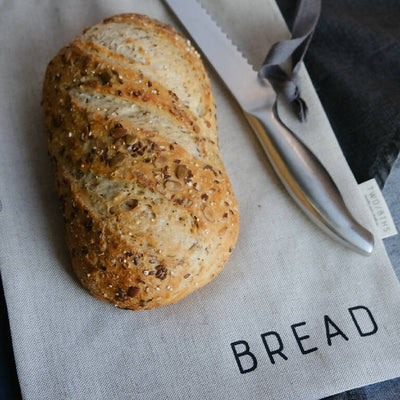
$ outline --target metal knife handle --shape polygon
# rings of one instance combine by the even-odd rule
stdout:
[[[374,246],[374,236],[356,221],[347,208],[337,187],[325,168],[317,158],[293,132],[283,124],[278,115],[275,102],[274,107],[260,107],[256,110],[245,114],[258,137],[272,165],[286,188],[293,198],[313,221],[331,236],[361,254],[370,255]]]

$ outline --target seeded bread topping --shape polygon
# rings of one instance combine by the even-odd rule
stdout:
[[[221,271],[237,240],[239,225],[238,207],[227,175],[219,154],[214,101],[208,77],[198,54],[188,41],[169,26],[139,14],[124,14],[112,17],[88,29],[56,55],[47,68],[43,90],[43,110],[49,153],[56,172],[56,181],[66,228],[66,236],[74,270],[82,284],[96,297],[121,307],[135,310],[148,309],[174,303],[211,280]]]

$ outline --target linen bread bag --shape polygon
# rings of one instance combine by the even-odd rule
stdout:
[[[49,152],[56,171],[56,181],[66,228],[66,237],[74,270],[80,281],[95,297],[129,309],[149,309],[175,302],[208,282],[220,272],[236,242],[239,228],[238,206],[219,153],[214,102],[209,80],[199,55],[189,42],[170,26],[139,14],[124,14],[111,17],[86,30],[70,44],[61,49],[47,67],[43,89],[43,110]]]

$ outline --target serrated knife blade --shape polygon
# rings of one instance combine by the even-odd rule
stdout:
[[[365,255],[371,254],[374,246],[374,236],[356,221],[346,206],[340,193],[332,178],[318,159],[292,131],[280,120],[277,110],[275,92],[265,79],[261,79],[252,67],[211,18],[204,8],[195,0],[165,0],[212,65],[239,104],[262,145],[274,169],[289,193],[307,215],[320,227],[331,236],[353,250]]]
[[[207,13],[205,9],[196,1],[176,0],[166,0],[169,5],[195,41],[198,46],[206,56],[218,74],[224,81],[227,86],[242,108],[245,109],[252,106],[254,101],[258,101],[261,99],[269,100],[273,102],[275,98],[275,94],[272,88],[268,85],[261,86],[257,73],[228,38],[220,29]]]

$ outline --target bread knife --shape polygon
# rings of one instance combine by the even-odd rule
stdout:
[[[357,222],[348,209],[335,183],[323,165],[305,144],[280,119],[277,111],[276,94],[270,84],[258,74],[196,0],[165,0],[169,6],[209,61],[241,107],[246,117],[258,138],[271,164],[287,190],[305,213],[321,228],[332,237],[351,249],[365,255],[371,254],[374,246],[374,237],[370,232]]]

